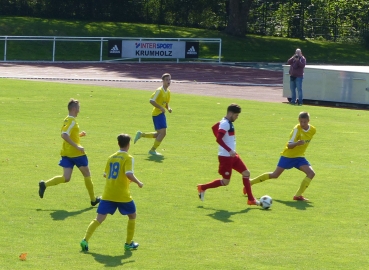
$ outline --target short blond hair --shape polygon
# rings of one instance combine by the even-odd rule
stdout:
[[[79,103],[79,101],[72,98],[71,98],[68,104],[68,109],[69,111],[73,108],[77,106]]]
[[[310,116],[308,112],[300,112],[299,117],[299,119],[308,119],[309,121],[310,117]]]
[[[168,73],[164,73],[161,78],[162,78],[163,81],[166,77],[170,77],[172,76]]]

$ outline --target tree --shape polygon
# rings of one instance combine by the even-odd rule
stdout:
[[[228,23],[226,29],[226,33],[227,33],[234,36],[243,36],[246,34],[248,17],[250,10],[251,6],[255,0],[229,0],[229,14]]]

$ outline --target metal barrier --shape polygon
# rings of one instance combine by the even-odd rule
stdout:
[[[203,45],[207,43],[213,43],[218,44],[218,49],[214,57],[216,58],[199,58],[196,60],[205,61],[214,61],[214,59],[218,59],[215,62],[221,63],[221,44],[222,40],[219,38],[153,38],[131,37],[80,37],[58,36],[0,36],[0,41],[4,41],[4,55],[3,62],[40,62],[40,61],[18,60],[7,60],[8,48],[8,41],[31,41],[52,42],[52,60],[40,60],[46,62],[61,62],[61,61],[55,61],[57,42],[67,41],[68,42],[96,42],[100,43],[100,50],[99,61],[94,62],[98,62],[109,61],[107,60],[103,60],[103,54],[104,44],[113,39],[127,40],[148,41],[194,41],[198,42]],[[76,61],[70,60],[61,60],[64,62],[74,62]],[[128,58],[121,58],[117,60],[129,60],[133,58],[127,59]],[[133,59],[138,59],[140,63],[143,58],[135,58]],[[177,57],[177,63],[181,60]],[[93,60],[87,60],[87,62],[93,62]],[[108,60],[111,61],[112,59]]]

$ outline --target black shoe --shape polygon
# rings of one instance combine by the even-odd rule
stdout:
[[[40,181],[39,184],[39,194],[40,198],[43,198],[45,190],[46,190],[46,185],[44,181]]]
[[[91,200],[91,206],[95,206],[100,203],[101,199],[101,197],[96,197],[96,199],[93,203]]]

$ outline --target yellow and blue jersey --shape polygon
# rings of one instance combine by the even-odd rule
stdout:
[[[164,108],[166,108],[167,104],[169,104],[170,98],[170,90],[168,89],[165,91],[163,87],[159,87],[152,95],[150,100],[152,100],[156,102],[156,103]],[[152,112],[152,116],[156,116],[162,113],[163,112],[159,109],[155,107],[154,107]]]
[[[128,202],[132,201],[132,199],[129,188],[130,180],[127,178],[126,173],[133,173],[133,169],[134,161],[133,157],[126,152],[122,151],[119,151],[114,154],[110,156],[107,162],[105,169],[106,179],[106,183],[102,197],[101,199],[116,202]]]
[[[80,146],[79,126],[76,120],[73,116],[67,116],[64,121],[63,125],[61,129],[61,133],[65,133],[69,135],[69,136],[73,142]],[[64,140],[63,139],[63,143],[61,151],[61,156],[72,157],[77,157],[85,155],[85,154],[78,150],[74,147]]]
[[[287,158],[303,157],[305,156],[305,152],[311,141],[313,137],[316,132],[316,128],[310,125],[309,126],[308,130],[305,130],[301,128],[300,124],[297,124],[293,129],[290,134],[290,138],[283,151],[280,156],[289,157]],[[296,142],[300,140],[304,140],[306,142],[302,145],[297,146],[292,149],[288,149],[288,143],[292,142]]]

